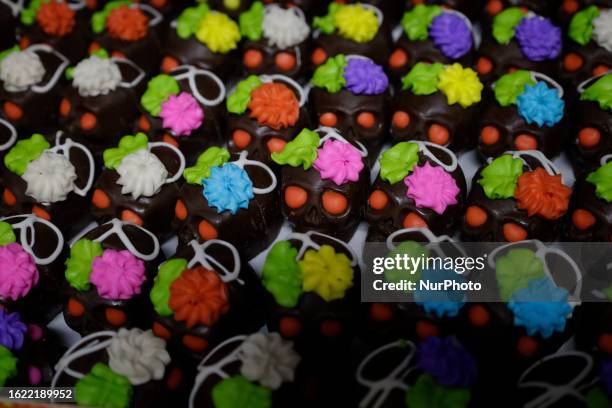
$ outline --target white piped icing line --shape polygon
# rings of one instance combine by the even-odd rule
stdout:
[[[604,155],[600,160],[600,165],[604,165],[611,161],[612,161],[612,154],[606,154],[608,155]]]
[[[70,154],[70,150],[74,148],[82,151],[87,158],[89,166],[89,173],[87,181],[84,188],[78,188],[75,183],[72,190],[79,196],[85,197],[91,188],[93,184],[95,172],[95,164],[93,156],[87,147],[81,144],[74,142],[71,138],[66,138],[62,144],[61,139],[63,133],[62,131],[58,131],[56,135],[55,146],[50,149],[51,152],[61,154],[69,160]]]
[[[24,6],[25,0],[18,0],[14,1],[10,0],[0,0],[0,4],[3,4],[10,8],[11,12],[14,17],[17,17],[22,10]]]
[[[157,26],[159,24],[163,21],[163,15],[156,9],[146,4],[139,3],[135,3],[130,6],[132,7],[136,7],[149,14],[151,18],[149,18],[148,25],[151,27]]]
[[[587,79],[578,85],[577,90],[578,93],[581,94],[585,91],[586,88],[596,81],[604,76],[605,76],[612,73],[612,69],[601,74]]]
[[[434,143],[423,141],[419,141],[415,140],[409,142],[416,143],[419,147],[419,151],[421,152],[428,158],[443,168],[448,172],[452,172],[456,170],[458,166],[458,160],[455,154],[449,149],[443,146]],[[441,160],[432,152],[430,148],[438,149],[442,151],[448,155],[452,159],[450,164],[445,163]]]
[[[115,235],[119,238],[127,250],[137,257],[145,261],[151,261],[157,258],[160,252],[160,245],[156,236],[149,231],[135,224],[124,222],[116,218],[102,225],[111,225],[111,228],[93,240],[96,242],[102,242],[110,236]],[[144,254],[137,250],[135,246],[131,241],[123,229],[123,225],[129,225],[140,230],[150,237],[153,243],[153,251],[149,254]],[[76,238],[75,240],[72,242],[76,242]]]
[[[4,127],[9,130],[10,134],[9,138],[4,144],[0,145],[0,151],[4,151],[7,150],[12,147],[15,142],[16,142],[17,136],[17,131],[11,123],[1,118],[0,119],[0,125]]]
[[[262,83],[283,82],[288,84],[298,92],[299,96],[299,103],[300,107],[303,107],[307,101],[308,97],[303,87],[296,81],[284,75],[276,74],[270,75],[260,75],[259,78]]]
[[[116,89],[119,85],[122,79],[121,73],[118,66],[112,59],[99,57],[94,55],[79,62],[74,69],[73,74],[73,80],[72,84],[78,91],[81,96],[90,97],[108,94]]]
[[[593,20],[593,37],[599,46],[605,49],[610,52],[612,52],[612,9],[601,9],[598,17]]]
[[[212,239],[200,244],[196,239],[189,242],[189,246],[193,249],[194,255],[188,262],[188,268],[192,268],[198,264],[208,269],[214,270],[225,284],[236,280],[239,284],[244,285],[244,282],[238,277],[241,269],[241,263],[239,254],[236,248],[228,242],[216,239]],[[233,261],[233,269],[229,270],[226,266],[222,264],[214,257],[206,251],[213,245],[218,245],[223,246],[229,249],[232,255]]]
[[[378,25],[379,29],[382,24],[384,19],[384,15],[381,10],[377,7],[371,4],[367,3],[358,3],[364,8],[372,10],[375,14],[378,22]]]
[[[46,72],[45,68],[38,54],[29,49],[22,51],[15,51],[6,56],[0,63],[0,79],[3,83],[4,89],[9,92],[21,92],[25,91],[43,79]]]
[[[173,145],[163,142],[152,142],[148,144],[148,152],[152,151],[152,149],[157,148],[164,148],[169,149],[176,155],[179,162],[179,167],[176,173],[173,175],[168,174],[169,177],[165,180],[165,184],[169,184],[174,182],[181,178],[186,166],[185,158],[181,151]]]
[[[65,200],[70,192],[74,190],[77,177],[75,168],[68,158],[61,154],[46,150],[39,157],[28,164],[25,171],[21,177],[27,183],[26,194],[41,203],[53,203]]]
[[[535,82],[542,81],[547,83],[557,89],[558,94],[559,98],[563,98],[564,94],[564,91],[562,86],[557,82],[547,75],[544,74],[539,72],[534,71],[530,71],[531,77]]]
[[[66,0],[67,5],[68,3],[69,8],[75,11],[78,11],[84,9],[86,6],[86,1],[84,0]]]
[[[219,77],[210,71],[199,69],[190,65],[181,65],[173,70],[172,74],[177,81],[186,80],[188,81],[189,87],[192,94],[198,102],[205,106],[217,106],[225,100],[226,94],[226,90],[225,86]],[[218,86],[220,91],[216,98],[211,100],[204,97],[199,91],[196,80],[198,76],[206,76],[212,79]],[[178,72],[180,71],[186,71],[184,72]]]
[[[265,6],[264,17],[262,27],[263,35],[271,45],[281,49],[285,49],[296,45],[307,39],[310,33],[310,28],[306,21],[305,15],[300,8],[296,7],[283,8],[275,4]]]
[[[350,255],[351,266],[354,267],[358,265],[359,259],[355,252],[345,243],[340,239],[314,231],[309,231],[305,233],[300,233],[294,232],[288,235],[284,240],[288,241],[297,240],[301,242],[301,244],[296,257],[296,260],[300,260],[308,249],[312,248],[318,251],[322,247],[311,238],[313,237],[320,237],[334,242],[343,247],[346,253]]]
[[[159,158],[149,151],[142,149],[125,156],[116,170],[120,177],[116,183],[122,186],[121,191],[122,194],[131,194],[135,200],[142,196],[150,197],[159,192],[168,177],[168,172]]]
[[[350,144],[358,150],[360,154],[364,158],[368,156],[368,151],[366,147],[360,142],[356,140],[352,143],[347,140],[340,134],[338,129],[330,127],[321,126],[314,130],[315,132],[319,132],[325,135],[319,140],[319,146],[323,145],[325,141],[330,140],[335,140]]]
[[[266,187],[260,188],[253,186],[253,194],[267,194],[271,192],[276,188],[277,184],[277,180],[276,176],[270,167],[263,163],[258,161],[248,159],[248,151],[241,151],[237,160],[230,162],[231,163],[246,171],[245,167],[252,166],[261,168],[267,172],[271,180],[270,184]]]
[[[535,150],[526,150],[522,151],[508,151],[503,154],[510,154],[514,158],[520,158],[526,165],[530,165],[525,159],[525,157],[533,158],[539,162],[546,172],[553,176],[561,174],[560,170],[556,166],[553,162],[548,159],[541,151]]]
[[[20,215],[5,217],[0,220],[7,221],[22,219],[22,220],[11,225],[12,229],[19,233],[19,242],[23,249],[31,255],[37,265],[45,266],[51,264],[58,258],[62,251],[64,244],[64,238],[60,230],[52,223],[33,214],[23,214],[25,215]],[[36,243],[36,235],[35,224],[37,223],[41,223],[50,229],[56,236],[57,240],[57,244],[53,252],[45,258],[41,258],[37,256],[33,249]]]

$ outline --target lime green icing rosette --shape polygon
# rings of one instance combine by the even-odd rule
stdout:
[[[608,74],[603,76],[590,86],[584,90],[580,97],[580,99],[594,102],[599,104],[600,108],[608,111],[612,111],[612,74]]]
[[[125,136],[121,139],[117,148],[106,149],[103,153],[104,164],[107,169],[114,170],[120,165],[124,157],[143,149],[147,149],[148,145],[148,137],[143,133],[140,132],[135,135],[129,135]]]
[[[279,305],[290,308],[297,306],[299,298],[302,293],[302,271],[300,266],[296,260],[297,254],[297,249],[293,247],[289,241],[279,241],[273,246],[268,255],[262,271],[262,282],[267,291],[271,293]]]
[[[600,387],[597,387],[590,390],[586,395],[586,408],[610,408],[610,400],[608,397],[606,392]]]
[[[12,147],[4,158],[4,164],[10,171],[18,175],[23,175],[29,163],[37,159],[43,152],[51,147],[45,138],[40,134],[34,134],[28,139],[18,141],[13,148]]]
[[[531,280],[545,277],[543,262],[532,250],[524,248],[510,249],[507,254],[497,259],[495,265],[495,272],[501,299],[505,302],[509,301],[516,290],[526,288]]]
[[[70,256],[66,261],[66,265],[65,276],[69,284],[74,288],[80,291],[85,291],[90,289],[90,275],[92,271],[92,265],[94,258],[101,256],[104,251],[100,243],[85,239],[81,239],[74,244],[70,250]]]
[[[319,135],[315,132],[308,129],[303,129],[293,141],[287,143],[282,151],[272,153],[271,157],[274,162],[280,165],[289,165],[293,167],[297,167],[302,166],[304,170],[308,170],[316,159],[318,154],[317,150],[319,145],[320,139]]]
[[[4,386],[8,379],[17,375],[17,358],[13,356],[12,352],[7,348],[1,345],[0,346],[0,387]]]
[[[593,29],[593,21],[600,15],[599,9],[594,5],[577,12],[571,20],[568,32],[569,37],[577,43],[581,45],[586,45],[591,41]]]
[[[400,142],[384,152],[379,160],[380,164],[380,178],[392,184],[395,184],[402,180],[411,172],[413,168],[418,162],[419,145],[411,142]]]
[[[414,241],[406,241],[401,243],[394,249],[387,254],[387,258],[393,259],[398,255],[407,255],[412,258],[427,257],[429,254],[429,249]],[[405,280],[415,282],[419,281],[421,276],[422,268],[419,263],[419,268],[415,271],[409,271],[405,269],[385,269],[384,276],[386,281],[392,283],[399,283]]]
[[[343,6],[339,3],[335,2],[331,2],[328,7],[328,11],[327,15],[323,16],[317,16],[314,18],[313,25],[316,28],[320,29],[323,33],[327,34],[331,34],[336,30],[335,16],[336,12]]]
[[[411,41],[427,40],[429,37],[429,27],[435,17],[442,13],[442,8],[435,5],[429,6],[420,4],[404,14],[401,21],[401,25],[407,37]]]
[[[215,408],[270,408],[272,405],[272,391],[268,388],[256,385],[248,381],[245,377],[240,375],[224,379],[215,385],[212,390],[212,398]]]
[[[526,85],[534,86],[536,82],[529,71],[523,70],[519,70],[505,75],[495,82],[494,91],[497,102],[502,106],[506,107],[517,104],[517,97],[523,93],[524,93]]]
[[[154,281],[154,285],[150,293],[150,298],[157,313],[161,316],[171,316],[173,313],[168,304],[170,296],[170,287],[174,281],[178,278],[187,267],[188,263],[186,259],[179,258],[169,260],[160,266],[158,273]]]
[[[21,50],[19,46],[17,45],[2,51],[1,53],[0,51],[0,62],[9,55],[15,52],[17,52]]]
[[[106,364],[98,363],[93,366],[90,372],[77,382],[75,388],[75,397],[76,401],[79,405],[103,408],[125,408],[129,407],[133,390],[129,379],[112,371]]]
[[[252,75],[243,80],[238,83],[235,90],[228,96],[226,103],[227,110],[231,113],[238,114],[238,115],[243,114],[246,110],[251,98],[251,92],[263,84],[262,83],[258,76]]]
[[[203,19],[209,12],[209,6],[205,2],[201,2],[198,6],[186,8],[180,15],[177,20],[177,34],[180,38],[187,39],[193,36],[198,30]]]
[[[328,6],[328,14],[322,17],[314,17],[313,26],[319,29],[325,34],[331,34],[336,32],[341,36],[352,41],[360,43],[368,42],[376,36],[379,26],[378,19],[374,10],[359,3],[346,5],[333,2]]]
[[[263,32],[264,10],[264,6],[261,1],[254,2],[249,10],[240,14],[239,19],[239,27],[242,35],[252,41],[258,41],[262,36]]]
[[[230,154],[228,150],[224,148],[214,147],[210,147],[199,156],[194,166],[185,169],[183,175],[188,184],[201,185],[203,180],[209,178],[213,167],[221,166],[230,159]]]
[[[343,89],[346,84],[346,80],[344,76],[344,70],[347,64],[346,56],[342,54],[338,54],[337,56],[328,58],[327,61],[316,69],[311,82],[316,87],[325,89],[331,93],[336,93]]]
[[[594,185],[596,189],[595,193],[597,197],[609,203],[612,202],[612,162],[608,162],[608,163],[602,166],[598,169],[588,175],[586,180],[590,183]]]
[[[526,14],[524,11],[517,7],[511,7],[496,15],[493,22],[492,35],[499,44],[508,44],[514,36],[516,27]]]
[[[471,397],[471,393],[469,389],[463,388],[450,388],[442,386],[436,383],[432,376],[428,374],[421,374],[418,378],[415,383],[406,393],[406,406],[410,408],[463,408],[467,407]]]
[[[0,222],[0,246],[5,246],[10,244],[16,242],[16,237],[12,228],[10,224],[5,222]]]
[[[505,199],[513,197],[517,184],[518,178],[523,174],[523,161],[517,158],[513,158],[511,155],[502,155],[492,161],[489,165],[485,167],[481,173],[481,178],[477,181],[482,187],[487,197],[491,199]]]
[[[402,90],[411,90],[416,95],[429,95],[438,91],[438,76],[444,69],[444,65],[440,63],[436,63],[430,64],[422,62],[418,62],[402,80]]]
[[[141,96],[141,104],[146,111],[151,115],[155,117],[160,115],[162,103],[168,99],[172,95],[177,95],[180,91],[179,85],[176,79],[169,75],[162,74],[155,77],[149,81],[146,92]]]

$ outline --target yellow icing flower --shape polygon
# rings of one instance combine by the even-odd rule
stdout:
[[[305,254],[303,259],[300,263],[303,275],[303,290],[306,292],[315,292],[327,302],[344,297],[345,291],[353,285],[353,277],[354,273],[349,259],[344,253],[337,254],[332,246],[326,245],[322,245],[319,251],[312,250],[308,250]]]
[[[335,24],[341,36],[359,43],[370,41],[376,34],[378,30],[378,20],[375,12],[371,9],[363,7],[360,3],[353,5],[347,5],[340,8],[334,15]]]
[[[207,46],[212,52],[219,53],[226,53],[236,48],[241,37],[238,25],[231,19],[223,13],[215,12],[209,12],[202,20],[199,28],[196,34],[196,38]]]
[[[467,108],[473,104],[481,101],[481,93],[483,89],[483,85],[480,81],[475,71],[469,68],[463,68],[459,63],[454,63],[441,72],[438,77],[438,89],[445,94],[449,105],[459,103],[462,107]]]

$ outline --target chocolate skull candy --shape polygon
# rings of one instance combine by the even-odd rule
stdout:
[[[282,151],[273,153],[272,158],[276,163],[283,166],[281,170],[282,211],[297,232],[314,231],[321,232],[345,240],[349,240],[363,216],[369,179],[368,167],[364,163],[369,151],[359,142],[350,143],[333,128],[321,127],[313,131],[305,129],[292,141],[287,144]]]
[[[421,4],[430,5],[437,5],[447,9],[456,10],[466,15],[470,20],[474,21],[478,20],[482,11],[482,0],[409,0],[408,2],[411,9]]]
[[[310,122],[306,104],[307,100],[307,93],[297,82],[288,77],[281,75],[266,75],[256,76],[252,75],[237,84],[236,89],[228,95],[227,108],[229,115],[227,126],[227,132],[230,137],[229,142],[229,151],[235,153],[247,151],[250,158],[267,164],[271,164],[270,154],[282,150],[287,142],[291,141],[303,128],[308,126]]]
[[[484,6],[484,22],[488,28],[494,21],[494,18],[505,10],[511,8],[521,8],[541,15],[551,17],[557,9],[558,5],[556,1],[540,0],[488,0],[481,6]],[[479,12],[483,12],[482,7]]]

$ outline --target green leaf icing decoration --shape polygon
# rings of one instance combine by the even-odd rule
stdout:
[[[610,401],[606,393],[599,386],[590,390],[586,395],[586,408],[610,408]]]
[[[186,168],[183,174],[183,176],[189,184],[201,185],[203,180],[210,177],[211,168],[223,165],[225,163],[229,160],[230,154],[228,150],[224,148],[214,147],[210,147],[199,156],[196,163],[193,167]]]
[[[152,116],[156,117],[160,114],[162,103],[168,99],[171,95],[175,95],[180,92],[180,88],[176,79],[169,75],[162,74],[155,77],[149,81],[146,92],[142,96],[140,102],[144,109]]]
[[[14,147],[10,149],[4,159],[5,166],[12,172],[20,176],[24,173],[29,163],[37,159],[43,152],[51,147],[47,140],[40,134],[34,134],[29,139],[25,139],[17,142]]]
[[[103,156],[105,167],[112,170],[116,169],[121,163],[124,157],[137,151],[143,149],[147,149],[148,145],[148,138],[144,133],[140,132],[134,136],[130,135],[125,136],[121,139],[117,148],[113,148],[107,149],[103,152]]]
[[[430,64],[421,62],[418,62],[402,80],[402,89],[407,90],[411,89],[415,95],[429,95],[438,91],[438,76],[445,68],[443,64],[437,63]]]
[[[580,98],[582,100],[586,100],[598,103],[601,109],[605,110],[612,111],[612,74],[607,74],[600,78],[593,84],[584,90]]]
[[[183,39],[188,39],[196,33],[200,26],[201,22],[209,11],[209,6],[205,3],[200,3],[198,6],[186,8],[179,16],[177,20],[177,35]]]
[[[92,52],[90,52],[90,56],[96,56],[102,59],[108,59],[110,58],[110,54],[109,53],[106,49],[102,48],[100,48]]]
[[[495,265],[495,271],[501,300],[505,302],[509,301],[516,290],[528,287],[528,283],[533,279],[538,279],[545,276],[544,271],[543,262],[532,250],[524,248],[510,249],[504,256],[497,259]]]
[[[93,32],[97,34],[102,33],[105,29],[106,25],[106,21],[111,11],[116,8],[120,7],[124,5],[130,5],[132,1],[126,0],[116,0],[107,3],[102,10],[97,12],[92,15],[91,24]]]
[[[582,10],[575,14],[570,23],[568,34],[570,38],[580,45],[586,45],[591,41],[593,28],[593,20],[598,17],[600,13],[598,8],[593,5]]]
[[[612,301],[612,285],[607,288],[602,290],[602,291],[604,295],[608,301]]]
[[[316,69],[311,82],[316,87],[325,89],[331,93],[336,93],[343,89],[346,83],[346,80],[344,76],[344,70],[347,64],[346,58],[343,54],[339,54],[334,57],[330,57],[327,61]]]
[[[336,30],[335,19],[335,13],[339,10],[344,6],[339,3],[335,2],[331,2],[328,7],[328,14],[322,17],[316,16],[313,21],[313,27],[319,29],[326,34],[332,34]]]
[[[403,28],[405,33],[410,41],[428,40],[429,36],[429,27],[432,22],[433,18],[442,13],[441,7],[433,5],[434,6],[428,6],[421,4],[419,4],[410,11],[406,12],[403,16],[401,21],[401,25]]]
[[[16,237],[12,228],[11,224],[10,224],[6,222],[1,222],[0,220],[0,246],[5,246],[16,242]]]
[[[23,9],[20,14],[20,19],[21,23],[27,26],[34,24],[38,11],[43,1],[39,0],[31,0],[26,8]],[[49,1],[50,0],[46,0],[45,3]]]
[[[0,53],[0,62],[5,58],[12,53],[21,51],[20,50],[20,46],[16,45],[1,52]]]
[[[293,167],[297,167],[302,166],[304,170],[308,170],[316,159],[318,154],[317,150],[319,145],[320,139],[319,135],[315,132],[305,128],[297,135],[295,139],[285,145],[284,149],[280,152],[276,152],[272,153],[271,157],[274,162],[280,165],[289,165]]]
[[[181,258],[177,258],[175,259],[171,259],[161,265],[155,278],[153,287],[150,293],[150,298],[154,306],[155,311],[161,316],[169,316],[173,314],[173,312],[168,305],[170,294],[170,287],[175,280],[177,279],[188,266],[188,261]]]
[[[499,44],[507,44],[511,41],[515,34],[515,29],[525,15],[524,11],[517,7],[510,7],[496,15],[493,22],[493,36]]]
[[[215,385],[212,390],[212,398],[215,408],[270,408],[272,405],[272,391],[268,388],[256,385],[250,382],[244,376],[238,375],[230,378],[224,379]]]
[[[470,389],[464,388],[447,387],[437,384],[430,374],[421,374],[417,379],[414,385],[406,391],[406,406],[412,408],[463,408],[467,407],[471,397]]]
[[[263,2],[258,1],[254,2],[249,10],[240,14],[239,19],[239,26],[241,35],[244,36],[253,41],[257,41],[261,38],[263,30],[264,10]]]
[[[0,345],[0,387],[4,387],[6,380],[17,375],[17,359],[12,353],[9,349],[4,346]]]
[[[78,381],[75,386],[75,397],[76,401],[79,405],[103,408],[125,408],[129,407],[133,391],[132,386],[128,378],[113,371],[104,363],[96,363],[88,374]]]
[[[523,161],[517,158],[514,158],[510,155],[502,155],[494,160],[481,171],[481,178],[477,181],[483,188],[486,196],[491,199],[505,199],[513,197],[518,179],[523,172]]]
[[[234,92],[229,95],[226,102],[227,110],[231,113],[242,115],[246,110],[251,98],[251,92],[260,86],[262,83],[258,76],[252,75],[239,82]]]
[[[401,243],[394,249],[387,254],[387,258],[394,258],[398,255],[407,255],[412,258],[425,257],[429,255],[429,249],[414,241],[406,241]],[[398,283],[404,280],[416,282],[420,279],[422,268],[420,267],[413,273],[406,269],[385,269],[384,276],[386,281],[392,283]]]
[[[289,241],[278,241],[272,248],[266,258],[262,274],[262,281],[265,288],[273,295],[276,302],[281,306],[291,308],[297,306],[299,298],[302,293],[302,271],[296,259],[297,255],[297,249],[293,247]]]
[[[602,166],[598,169],[588,175],[586,180],[591,184],[595,185],[596,189],[595,193],[597,197],[604,200],[609,203],[612,202],[612,162],[608,162],[608,163]]]
[[[506,107],[512,105],[516,105],[516,98],[523,93],[526,85],[535,86],[536,82],[532,77],[530,72],[525,70],[518,70],[516,71],[502,76],[499,80],[495,82],[494,91],[497,102],[502,106]]]
[[[402,180],[411,172],[413,168],[418,162],[419,145],[411,142],[400,142],[383,153],[380,159],[380,177],[384,180],[392,184],[395,184]]]
[[[77,290],[82,291],[86,291],[90,289],[90,275],[92,271],[92,265],[94,258],[101,256],[103,252],[102,244],[86,239],[81,239],[74,244],[70,251],[70,256],[65,263],[66,267],[65,276],[70,285]]]

